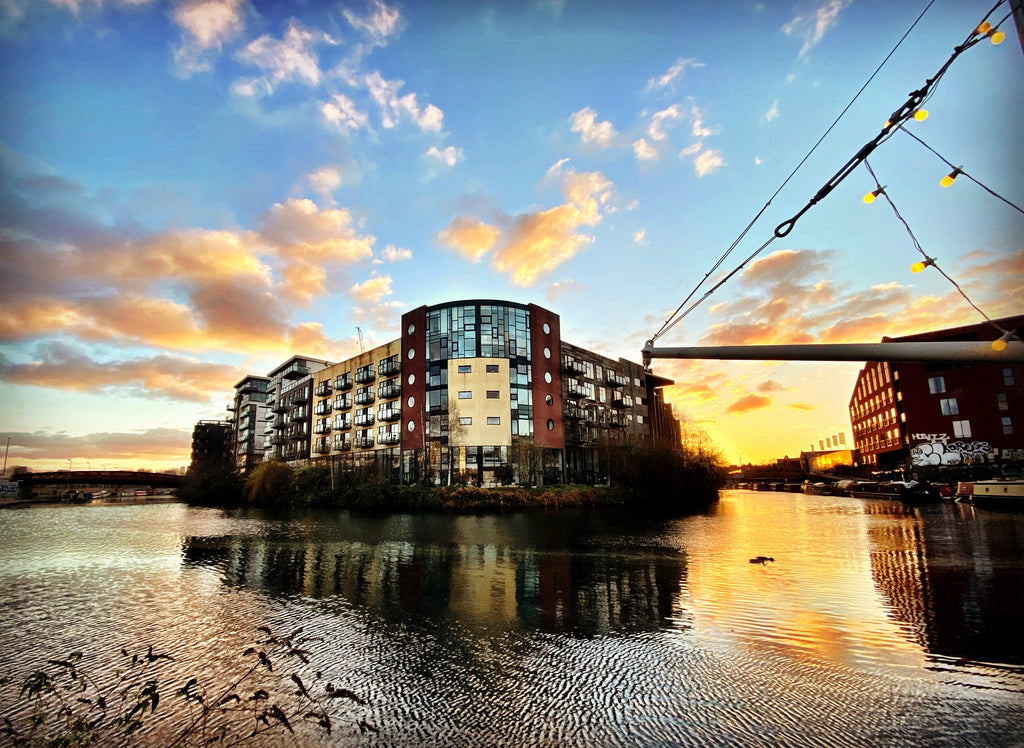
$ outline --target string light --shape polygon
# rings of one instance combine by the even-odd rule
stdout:
[[[920,273],[927,267],[935,265],[935,259],[927,257],[924,261],[919,261],[911,265],[910,268],[911,272],[916,273]]]
[[[878,187],[878,188],[864,195],[863,200],[864,204],[870,204],[874,202],[878,196],[884,193],[884,187]]]
[[[1004,331],[1004,333],[998,338],[992,341],[990,345],[993,351],[999,352],[1004,351],[1007,347],[1009,341],[1020,341],[1020,338],[1012,331]]]
[[[914,112],[913,117],[916,121],[922,122],[928,118],[929,113],[926,109],[920,108]]]
[[[987,34],[990,40],[993,45],[1000,45],[1005,39],[1006,35],[1002,30],[997,30]]]
[[[963,170],[959,167],[955,167],[950,173],[943,177],[940,181],[940,185],[943,187],[947,187],[951,186],[956,178]]]

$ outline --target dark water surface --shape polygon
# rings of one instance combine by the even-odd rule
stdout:
[[[366,706],[345,705],[346,714],[376,724],[380,733],[362,735],[350,724],[334,734],[332,745],[746,746],[1021,745],[1024,739],[1024,514],[978,510],[950,503],[911,509],[898,503],[794,494],[727,491],[709,515],[666,521],[641,520],[619,512],[571,511],[478,516],[418,515],[365,516],[341,512],[227,512],[179,505],[41,507],[0,510],[0,671],[15,677],[75,649],[98,661],[125,647],[169,652],[177,658],[166,673],[179,686],[190,674],[224,682],[259,625],[282,631],[304,625],[314,666],[327,678],[366,697]],[[186,718],[169,698],[161,703],[163,735]],[[14,714],[8,693],[0,703],[0,714]],[[750,564],[757,555],[774,556],[774,564]]]

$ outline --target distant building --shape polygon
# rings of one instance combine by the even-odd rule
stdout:
[[[474,483],[489,484],[534,480],[595,482],[607,470],[602,450],[629,443],[680,443],[680,427],[661,390],[674,382],[645,371],[641,364],[621,359],[615,360],[561,341],[559,315],[536,305],[492,300],[467,300],[420,307],[402,315],[400,338],[338,363],[293,357],[269,374],[267,428],[272,441],[264,456],[296,462],[309,460],[356,465],[374,463],[396,480],[444,482],[455,476]]]
[[[234,426],[232,421],[223,421],[203,420],[196,424],[193,431],[190,470],[194,470],[204,464],[218,460],[231,459],[233,442],[232,437]]]
[[[266,432],[268,421],[267,395],[271,378],[249,375],[235,385],[235,398],[227,408],[232,414],[232,438],[237,467],[244,473],[263,461],[266,447]]]
[[[924,363],[869,362],[858,376],[849,405],[855,443],[865,464],[875,466],[880,470],[933,465],[956,465],[969,462],[1018,463],[1024,458],[1024,366],[1017,363]],[[992,341],[999,337],[998,331],[986,322],[974,325],[884,340],[890,342]],[[995,321],[1003,328],[1012,330],[1024,326],[1024,315]]]

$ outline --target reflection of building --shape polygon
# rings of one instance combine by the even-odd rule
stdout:
[[[1020,414],[1024,405],[1024,366],[1018,363],[953,363],[869,362],[859,374],[849,405],[856,447],[860,450],[864,463],[886,469],[906,466],[953,465],[971,461],[1020,461],[1024,456],[1024,422],[1014,423],[1014,414]],[[985,323],[892,339],[896,342],[991,341],[1000,336],[996,328]],[[1024,315],[996,321],[1001,327],[1011,330],[1024,325]]]
[[[624,359],[614,360],[561,341],[559,316],[541,307],[502,301],[472,300],[420,307],[403,314],[400,338],[336,364],[295,356],[269,374],[267,429],[272,447],[264,454],[289,461],[318,460],[355,464],[373,462],[394,476],[413,481],[429,476],[439,482],[457,476],[483,485],[532,479],[592,481],[603,471],[602,451],[613,445],[649,442],[679,443],[680,428],[660,390],[673,381],[655,376],[638,364]]]

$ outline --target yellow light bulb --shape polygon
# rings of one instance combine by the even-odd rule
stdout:
[[[1006,349],[1007,345],[1006,341],[1000,338],[992,341],[991,346],[993,351],[1000,352]]]
[[[870,204],[874,202],[877,196],[874,192],[870,192],[865,194],[862,201],[866,204]]]
[[[992,44],[995,45],[1001,44],[1005,40],[1006,34],[1002,31],[996,31],[995,33],[991,34],[990,39]]]
[[[927,267],[927,263],[923,261],[919,261],[911,265],[910,270],[914,273],[919,273],[923,271]]]
[[[986,34],[992,28],[990,22],[984,21],[976,28],[976,33],[981,34]]]
[[[948,187],[952,185],[954,181],[954,177],[950,175],[945,175],[940,181],[940,185],[943,187]]]
[[[924,109],[919,109],[914,112],[913,116],[915,120],[919,121],[923,121],[927,119],[929,115],[928,111]]]

